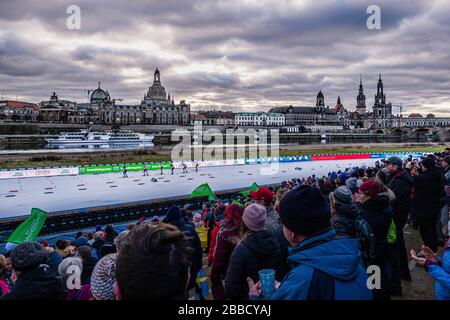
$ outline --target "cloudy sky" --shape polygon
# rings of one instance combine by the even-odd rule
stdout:
[[[95,89],[98,80],[116,98],[128,104],[138,103],[153,80],[153,71],[158,65],[166,91],[172,93],[177,101],[184,99],[196,110],[214,107],[225,110],[246,111],[266,110],[275,105],[313,105],[318,91],[322,88],[327,105],[334,106],[338,95],[349,110],[354,110],[360,74],[362,74],[368,107],[372,106],[379,72],[383,75],[388,102],[402,103],[407,113],[414,112],[450,115],[450,5],[448,0],[367,1],[363,0],[303,0],[291,1],[273,0],[207,1],[203,0],[119,1],[76,0],[64,1],[0,0],[0,95],[5,98],[36,102],[49,98],[52,88],[64,88],[56,91],[60,97],[84,102],[88,99],[82,89]],[[370,30],[366,27],[367,7],[373,3],[381,7],[381,30]],[[69,30],[66,26],[68,6],[75,4],[81,8],[81,30]]]

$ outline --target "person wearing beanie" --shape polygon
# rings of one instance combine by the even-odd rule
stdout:
[[[87,237],[82,236],[78,238],[77,238],[75,242],[75,247],[78,248],[84,246],[89,246],[88,240]]]
[[[361,262],[358,245],[358,239],[346,238],[337,238],[330,221],[331,211],[327,200],[320,191],[313,187],[304,185],[288,192],[280,202],[280,216],[285,237],[292,246],[288,260],[293,268],[280,284],[276,284],[278,288],[269,300],[368,300],[372,298],[372,292],[366,287],[367,275]],[[258,279],[250,278],[247,280],[251,295],[254,300],[259,296],[254,283]]]
[[[108,254],[101,259],[96,265],[92,274],[91,281],[91,289],[92,295],[95,300],[115,300],[114,288],[115,278],[115,272],[116,266],[117,254]]]
[[[280,221],[279,216],[274,207],[273,203],[276,193],[269,189],[265,187],[261,187],[256,191],[251,191],[250,195],[254,200],[254,202],[262,205],[265,207],[267,216],[266,215],[265,229],[271,231],[277,238],[282,238],[282,226]],[[282,247],[285,244],[281,241],[278,241]]]
[[[54,261],[49,255],[45,248],[41,244],[34,242],[25,242],[18,245],[11,252],[10,257],[13,270],[12,279],[16,280],[10,292],[0,297],[0,300],[32,300],[36,299],[47,300],[53,300],[64,299],[64,294],[61,280],[57,272],[57,265],[54,265]],[[50,254],[58,255],[54,251]]]
[[[374,289],[375,299],[380,300],[386,300],[390,299],[390,288],[387,271],[388,257],[389,259],[387,237],[389,228],[393,217],[393,212],[390,203],[389,197],[385,194],[380,194],[381,190],[381,186],[379,182],[375,180],[368,180],[359,187],[358,197],[356,201],[359,203],[360,215],[369,225],[374,236],[375,242],[375,254],[374,261],[369,264],[371,264],[379,266],[381,270],[381,289],[375,291]]]
[[[167,223],[175,226],[186,235],[189,240],[190,247],[192,248],[192,255],[190,271],[190,278],[188,286],[188,291],[194,288],[197,290],[199,289],[196,283],[197,276],[199,272],[203,265],[202,263],[203,253],[200,239],[193,225],[185,221],[181,215],[180,210],[178,206],[173,206],[168,209],[166,216],[163,221]]]
[[[358,184],[358,179],[354,177],[350,178],[345,181],[345,186],[350,190],[352,194],[356,194],[358,191],[358,187],[357,182]]]
[[[116,243],[110,242],[105,242],[100,249],[99,255],[100,253],[100,258],[104,257],[107,255],[112,254],[117,252],[117,248],[115,244]]]
[[[358,208],[357,207],[353,200],[351,191],[348,187],[344,186],[339,186],[334,192],[330,193],[329,197],[332,215],[331,221],[334,229],[338,236],[351,237],[357,237],[357,233],[356,220],[359,214]],[[356,178],[351,178],[346,181],[348,181]]]
[[[413,182],[414,190],[413,199],[415,206],[415,212],[420,234],[424,244],[434,252],[436,252],[438,247],[437,224],[440,217],[441,209],[445,204],[444,200],[446,196],[445,191],[445,179],[441,171],[438,170],[435,165],[435,161],[430,158],[424,158],[420,163],[422,173],[418,175],[416,171],[412,171],[413,177]]]
[[[93,256],[93,251],[91,247],[86,245],[87,246],[82,246],[76,249],[76,256],[82,259],[83,263],[83,269],[81,275],[81,283],[82,285],[90,283],[91,275],[96,264],[98,260],[98,259]]]
[[[283,255],[282,250],[274,234],[270,231],[265,229],[265,224],[267,215],[265,207],[260,204],[254,203],[245,208],[242,218],[242,238],[233,251],[231,255],[229,264],[225,279],[224,287],[225,291],[225,298],[234,300],[249,299],[249,289],[246,280],[248,276],[258,281],[259,277],[258,272],[263,269],[275,269],[275,278],[279,281],[284,276],[283,271]]]

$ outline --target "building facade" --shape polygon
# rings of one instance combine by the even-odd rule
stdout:
[[[247,112],[240,112],[235,115],[235,124],[238,126],[284,126],[286,122],[285,121],[285,117],[282,113],[276,112],[267,112],[269,113],[261,112],[253,112],[255,113]]]

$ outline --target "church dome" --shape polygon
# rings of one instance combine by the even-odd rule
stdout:
[[[108,101],[110,98],[109,92],[104,90],[100,88],[100,84],[99,82],[99,87],[91,93],[91,102],[99,102]]]

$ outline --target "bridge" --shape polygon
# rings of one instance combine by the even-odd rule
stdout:
[[[380,129],[375,129],[371,132],[378,135],[390,135],[398,137],[406,137],[416,139],[424,138],[430,136],[439,137],[441,141],[446,141],[450,139],[450,127],[426,126],[428,127],[403,127]]]

